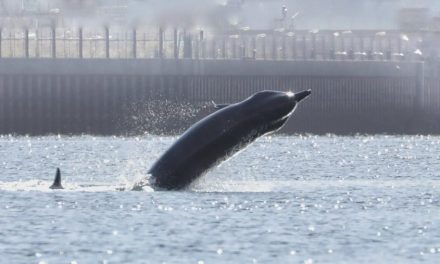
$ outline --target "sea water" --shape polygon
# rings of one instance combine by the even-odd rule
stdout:
[[[28,137],[2,136],[0,143],[0,263],[265,263],[439,263],[440,257],[440,137],[430,136],[279,136],[264,137],[237,155],[212,170],[185,191],[155,191],[147,187],[142,191],[119,191],[130,188],[136,181],[145,177],[150,166],[177,138],[146,135],[141,137],[93,137],[89,136],[69,137],[64,136]],[[64,190],[49,190],[57,167],[61,168]]]

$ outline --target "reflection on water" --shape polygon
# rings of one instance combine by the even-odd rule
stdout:
[[[352,137],[320,136],[264,137],[241,153],[214,169],[187,190],[180,192],[154,192],[148,189],[142,192],[118,191],[145,177],[149,167],[176,138],[147,135],[141,138],[91,137],[0,137],[0,253],[0,263],[88,263],[92,262],[173,263],[316,263],[417,262],[436,263],[440,254],[440,219],[440,177],[440,137],[404,136],[360,136]],[[61,167],[64,190],[48,190],[57,167]]]

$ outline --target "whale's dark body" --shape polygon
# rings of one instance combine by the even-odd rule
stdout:
[[[262,91],[241,102],[225,106],[201,120],[188,129],[157,161],[150,169],[151,181],[152,186],[162,189],[175,190],[182,189],[215,165],[223,161],[262,135],[278,130],[285,124],[293,112],[298,102],[308,96],[312,92],[304,91],[296,94],[276,91]]]

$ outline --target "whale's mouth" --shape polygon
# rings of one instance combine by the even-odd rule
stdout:
[[[307,97],[311,94],[311,90],[309,90],[311,89],[300,92],[296,93],[293,95],[293,99],[297,102],[299,102]]]

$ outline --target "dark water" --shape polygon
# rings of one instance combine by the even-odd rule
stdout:
[[[138,179],[144,176],[149,167],[175,138],[151,136],[135,138],[52,137],[37,138],[17,137],[0,137],[0,263],[307,263],[438,263],[440,256],[440,137],[396,136],[359,136],[353,137],[319,136],[265,137],[208,174],[188,190],[179,192],[154,192],[147,188],[144,192],[116,191],[121,187],[129,187]],[[48,189],[57,167],[61,167],[65,191],[52,191]]]

